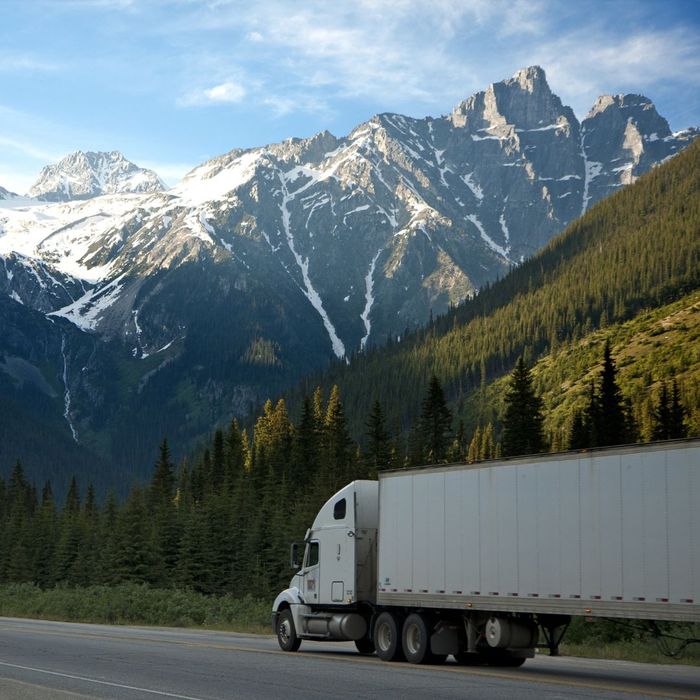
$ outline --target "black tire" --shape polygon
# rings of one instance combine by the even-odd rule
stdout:
[[[387,612],[383,612],[377,618],[374,624],[373,635],[373,639],[377,654],[379,658],[385,661],[398,661],[403,660],[403,653],[399,623],[394,614]]]
[[[298,650],[301,644],[301,640],[298,636],[295,629],[292,613],[290,609],[285,609],[279,615],[277,623],[277,639],[280,647],[283,651],[294,652]]]
[[[355,641],[355,645],[359,653],[363,655],[373,655],[375,652],[375,645],[373,641],[366,636],[359,639]]]
[[[402,634],[402,645],[405,657],[408,662],[416,664],[426,664],[433,663],[436,657],[430,652],[430,631],[429,626],[425,617],[417,613],[411,613],[406,619],[403,625]]]

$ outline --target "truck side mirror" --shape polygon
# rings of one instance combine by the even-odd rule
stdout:
[[[290,552],[290,564],[291,568],[295,569],[295,570],[299,568],[298,557],[298,544],[292,542]]]

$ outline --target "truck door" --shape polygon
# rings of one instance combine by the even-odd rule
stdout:
[[[307,543],[304,559],[303,568],[300,573],[303,582],[303,586],[302,594],[307,604],[319,603],[320,579],[320,543],[316,540],[312,540]]]
[[[346,604],[354,600],[355,564],[354,502],[350,493],[337,500],[333,505],[332,516],[332,521],[317,534],[324,548],[324,575],[321,588],[319,590],[319,601],[324,604]]]

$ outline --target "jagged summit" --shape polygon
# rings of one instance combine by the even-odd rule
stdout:
[[[533,65],[519,70],[512,76],[511,81],[503,81],[508,82],[516,81],[522,89],[532,93],[538,88],[544,87],[549,92],[549,86],[546,79],[546,73],[539,65]]]
[[[552,128],[557,124],[578,124],[575,116],[570,108],[563,105],[560,99],[552,93],[546,78],[545,70],[538,66],[530,66],[515,73],[512,78],[490,84],[486,90],[477,93],[458,104],[452,112],[451,119],[454,126],[467,128],[476,132],[502,129],[498,135],[505,137],[510,129],[530,130]]]
[[[105,194],[152,192],[163,190],[166,186],[154,171],[142,168],[127,160],[119,151],[104,152],[78,151],[70,154],[57,163],[43,168],[36,182],[29,191],[29,196],[46,201],[65,201],[90,198]]]
[[[636,94],[601,95],[585,118],[589,120],[595,120],[599,125],[605,121],[607,126],[618,125],[631,122],[642,135],[650,136],[655,133],[654,140],[672,136],[667,120],[658,113],[654,104],[651,100],[644,96]]]

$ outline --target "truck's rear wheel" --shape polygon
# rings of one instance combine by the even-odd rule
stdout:
[[[439,657],[431,652],[430,647],[430,630],[426,617],[417,613],[412,613],[406,619],[403,626],[402,637],[402,643],[405,656],[408,662],[418,664],[424,664],[444,661],[444,657]]]
[[[277,637],[279,645],[283,651],[294,652],[298,650],[302,641],[297,635],[291,610],[285,609],[279,615],[277,626]]]
[[[403,659],[403,653],[398,621],[394,614],[388,612],[384,612],[379,615],[375,621],[373,639],[377,654],[383,661],[398,661]]]

